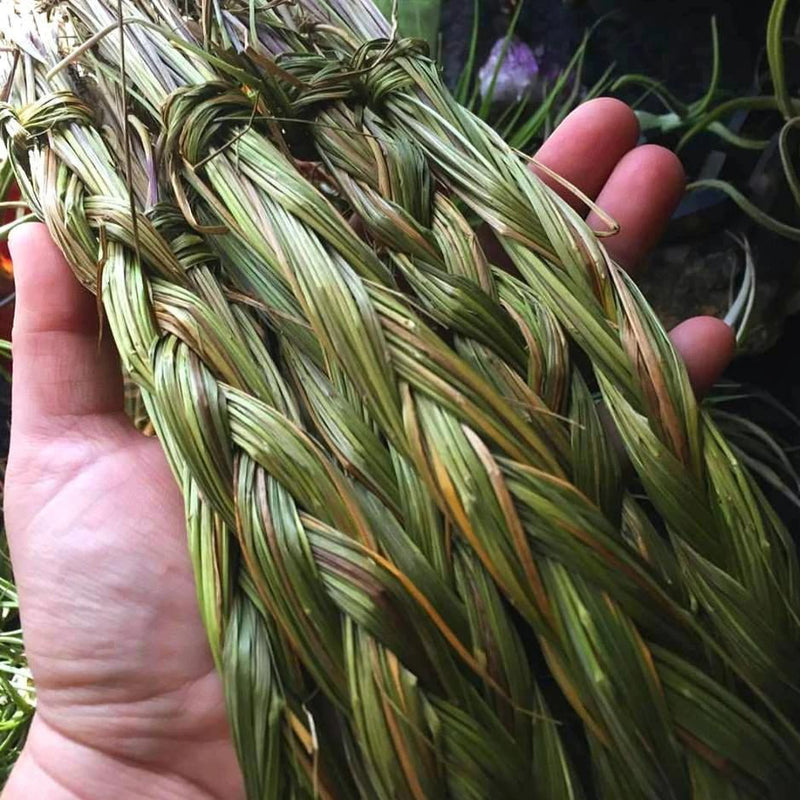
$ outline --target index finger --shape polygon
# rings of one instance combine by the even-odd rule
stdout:
[[[597,198],[620,160],[636,146],[639,136],[639,124],[634,112],[624,103],[613,98],[599,98],[581,105],[569,115],[539,149],[535,159],[593,200]],[[587,210],[585,204],[566,187],[533,165],[532,167],[543,180],[574,208],[584,214]]]

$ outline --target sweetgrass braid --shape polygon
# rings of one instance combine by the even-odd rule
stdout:
[[[255,101],[240,91],[242,69],[234,54],[220,72],[171,45],[162,32],[126,24],[132,98],[151,132],[161,134],[158,194],[184,211],[151,202],[155,161],[136,183],[136,202],[148,212],[131,219],[118,131],[94,132],[90,110],[75,97],[66,72],[44,79],[55,58],[46,45],[26,43],[15,110],[5,108],[3,129],[25,190],[84,282],[99,291],[124,364],[137,383],[184,491],[201,606],[223,676],[251,797],[320,791],[333,796],[518,796],[532,783],[544,796],[570,797],[581,791],[527,662],[531,646],[514,632],[517,622],[537,634],[552,674],[585,723],[597,789],[607,797],[788,796],[795,776],[793,729],[770,705],[794,703],[780,659],[793,653],[792,562],[777,522],[743,471],[725,476],[725,446],[706,423],[694,433],[715,477],[699,498],[692,469],[670,473],[708,518],[715,510],[709,495],[724,490],[749,516],[711,529],[730,540],[697,554],[697,532],[658,506],[671,530],[671,549],[662,545],[623,486],[585,383],[568,358],[557,305],[544,289],[490,271],[457,209],[439,189],[450,180],[427,147],[392,145],[391,95],[379,106],[390,127],[366,112],[327,108],[379,70],[353,69],[353,53],[339,53],[342,37],[295,68],[322,70],[322,91],[306,106],[322,116],[316,135],[342,193],[357,210],[371,181],[334,163],[323,131],[367,133],[389,170],[416,164],[421,176],[403,197],[390,191],[370,228],[405,281],[401,284],[282,153],[280,133],[247,120]],[[626,408],[638,397],[633,375],[602,376],[619,355],[597,357],[577,315],[563,326],[590,354],[636,467],[664,458],[644,418]],[[771,550],[755,563],[746,582],[724,560],[743,535],[771,540]],[[100,84],[120,64],[116,33],[95,42],[101,60],[85,59]],[[719,638],[716,647],[690,611],[696,601],[713,609],[723,591],[733,618],[708,622]],[[276,81],[257,89],[299,108],[291,76],[257,61]],[[104,30],[115,9],[73,2],[88,35]],[[423,321],[401,286],[435,315],[440,295],[438,322],[454,334],[452,348]],[[668,346],[638,297],[618,277],[614,290],[648,321],[661,348]],[[766,666],[742,658],[742,619],[754,626],[761,656]],[[154,19],[180,32],[176,11],[142,4]],[[620,505],[645,557],[630,549],[621,537]],[[783,626],[779,648],[764,617],[763,597]],[[262,38],[283,48],[287,31],[272,26]],[[529,180],[508,154],[507,171],[523,185]],[[310,53],[321,33],[304,18],[297,35],[311,30]],[[273,352],[262,344],[260,321],[270,330]],[[222,141],[235,143],[195,168]],[[556,204],[539,188],[535,208]],[[676,365],[685,405],[694,406]],[[388,62],[394,72],[410,58],[402,55]],[[197,27],[183,27],[192,48]],[[443,184],[426,176],[432,165]]]
[[[342,58],[345,85],[350,71],[366,65],[371,70],[362,90],[377,96],[381,110],[399,137],[412,139],[426,152],[440,181],[492,227],[524,280],[591,360],[603,395],[625,443],[626,450],[653,502],[666,522],[689,589],[703,601],[711,619],[719,622],[718,634],[752,666],[754,679],[767,650],[783,662],[784,675],[791,675],[797,634],[797,566],[792,544],[708,418],[697,407],[681,362],[633,284],[608,258],[584,224],[566,204],[543,187],[493,131],[455,103],[443,89],[434,69],[423,59],[404,58],[400,49],[387,59],[386,43],[370,43],[390,33],[380,15],[364,13],[362,3],[332,1],[320,4],[333,22],[348,30],[349,39],[335,34],[315,43],[319,49]],[[728,577],[751,595],[753,607],[735,622],[721,614]],[[349,146],[341,162],[359,165]],[[327,139],[337,135],[321,127],[316,136]],[[284,56],[281,65],[292,68],[291,56]],[[362,168],[356,177],[363,182],[369,179]],[[309,24],[301,14],[298,30]],[[724,571],[725,577],[713,578],[716,569]],[[293,11],[287,8],[282,17],[291,19]],[[331,82],[329,69],[322,78]],[[755,619],[771,620],[762,626]]]

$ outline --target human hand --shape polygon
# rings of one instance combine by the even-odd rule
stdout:
[[[619,233],[603,240],[612,259],[634,276],[643,259],[659,240],[684,193],[685,177],[680,161],[673,152],[655,145],[637,146],[639,126],[633,111],[622,102],[611,98],[601,98],[584,104],[570,114],[537,153],[536,160],[580,190],[619,225]],[[735,353],[735,335],[727,324],[715,317],[697,317],[681,323],[669,335],[685,363],[692,385],[699,396],[705,395],[719,378]],[[576,209],[586,211],[572,193],[542,174],[542,178]],[[608,226],[593,212],[588,214],[587,221],[594,230],[603,230]]]
[[[14,363],[11,441],[5,492],[6,525],[25,630],[25,646],[38,694],[37,711],[27,743],[2,797],[48,799],[202,798],[228,800],[244,795],[226,720],[221,683],[215,670],[198,610],[186,540],[183,501],[157,441],[139,434],[124,416],[120,372],[112,340],[107,333],[99,347],[95,299],[78,284],[42,224],[17,228],[10,243],[18,293],[13,335]]]
[[[108,336],[98,350],[95,301],[79,287],[41,224],[18,228],[11,243],[17,283],[11,449],[6,482],[6,521],[19,592],[28,656],[39,693],[38,713],[20,763],[13,773],[4,797],[81,798],[235,798],[243,793],[225,718],[220,680],[215,673],[196,604],[183,520],[183,504],[158,443],[139,435],[123,417],[119,368]],[[683,176],[677,159],[662,148],[635,147],[639,132],[631,110],[612,99],[589,102],[569,117],[538,154],[539,160],[580,188],[621,224],[621,234],[606,241],[611,254],[623,265],[632,269],[657,239],[682,194]],[[707,391],[734,351],[732,331],[719,320],[700,318],[686,322],[672,333],[698,392]]]

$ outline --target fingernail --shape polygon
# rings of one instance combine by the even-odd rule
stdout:
[[[38,222],[26,222],[11,229],[8,234],[7,241],[9,251],[13,260],[15,257],[14,249],[20,245],[26,235],[34,228],[43,224]],[[18,252],[17,257],[20,255]]]

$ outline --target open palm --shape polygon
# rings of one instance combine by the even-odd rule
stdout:
[[[54,746],[65,749],[54,777],[68,788],[82,787],[85,774],[79,755],[105,757],[115,770],[128,769],[134,789],[141,771],[156,772],[169,790],[195,797],[203,790],[213,797],[236,797],[238,777],[225,719],[221,691],[198,612],[186,546],[183,501],[157,442],[140,435],[121,413],[121,384],[113,346],[108,338],[99,349],[94,300],[77,285],[42,225],[22,227],[11,243],[18,274],[19,307],[14,330],[15,370],[12,437],[6,488],[6,516],[24,618],[26,648],[40,699],[31,748],[42,742],[42,759],[52,760]]]
[[[108,336],[99,348],[94,301],[74,280],[42,225],[19,227],[12,242],[18,297],[14,336],[15,364],[11,446],[6,493],[7,526],[19,591],[27,651],[39,692],[39,709],[29,743],[7,789],[7,797],[238,797],[243,792],[224,715],[221,683],[215,673],[197,608],[185,536],[182,501],[157,442],[139,435],[123,417],[119,371]],[[614,257],[632,267],[657,238],[682,193],[682,174],[674,156],[656,147],[635,148],[638,132],[632,112],[617,101],[602,100],[587,104],[570,117],[540,152],[539,158],[595,199],[622,225],[620,235],[608,241]],[[697,319],[685,323],[673,336],[686,361],[696,389],[705,390],[732,353],[732,333],[717,320]],[[50,787],[50,792],[31,789],[36,780]]]

